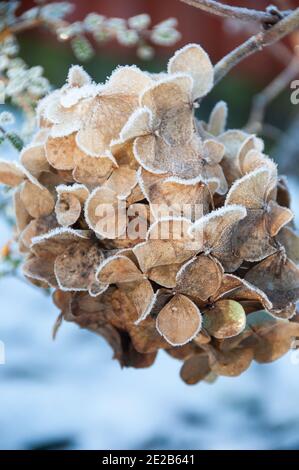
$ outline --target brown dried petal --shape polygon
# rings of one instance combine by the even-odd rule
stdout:
[[[277,248],[268,231],[268,223],[267,216],[263,209],[249,210],[245,219],[241,220],[238,225],[237,229],[234,233],[233,240],[233,249],[235,254],[242,259],[252,262],[259,261],[276,252]]]
[[[219,101],[215,106],[211,112],[207,128],[207,131],[211,134],[215,136],[222,134],[225,130],[227,118],[228,111],[227,104],[223,101]]]
[[[212,371],[219,375],[223,376],[234,377],[238,376],[248,369],[253,359],[253,350],[250,348],[237,348],[232,351],[226,352],[215,351],[209,355],[209,360]]]
[[[187,343],[193,339],[199,332],[201,327],[201,313],[195,304],[187,297],[178,293],[161,310],[157,318],[157,328],[160,334],[173,346],[179,346]]]
[[[293,262],[286,258],[279,252],[271,256],[270,256],[251,269],[245,276],[245,280],[256,286],[266,294],[273,305],[273,314],[286,309],[292,304],[296,302],[299,298],[299,269]]]
[[[136,171],[127,167],[122,167],[113,171],[111,175],[105,184],[105,186],[115,192],[120,199],[126,199],[130,194],[132,190],[137,183]]]
[[[22,267],[23,274],[28,277],[37,280],[44,281],[51,287],[58,287],[57,281],[54,272],[54,264],[55,258],[54,256],[50,256],[42,258],[37,257],[30,255],[25,261]]]
[[[24,173],[22,169],[18,164],[18,163],[10,161],[0,160],[0,183],[13,187],[15,187],[19,185],[24,181],[25,177]]]
[[[98,187],[90,195],[85,204],[85,218],[88,226],[98,234],[107,238],[116,238],[116,232],[119,228],[121,233],[117,235],[122,235],[126,227],[125,221],[118,217],[117,205],[118,203],[117,194],[109,188],[105,187]]]
[[[98,268],[96,276],[99,281],[104,284],[113,284],[127,282],[141,281],[144,277],[133,261],[126,256],[120,255],[116,255],[105,260]]]
[[[207,330],[210,335],[218,339],[228,338],[239,335],[244,329],[246,325],[246,314],[241,304],[233,300],[220,300],[214,304],[212,308],[204,312],[203,321],[204,328]]]
[[[73,176],[75,181],[91,186],[96,186],[106,181],[111,173],[113,165],[112,159],[105,157],[94,157],[84,154],[82,151],[80,155],[78,152],[75,156],[75,167],[73,171]]]
[[[17,188],[17,189],[14,194],[13,198],[14,204],[14,210],[16,218],[16,224],[17,230],[18,232],[22,232],[26,227],[28,225],[32,218],[28,212],[23,201],[21,197],[21,188]]]
[[[50,192],[46,188],[42,188],[34,184],[29,181],[24,182],[22,187],[20,196],[25,207],[28,212],[32,217],[37,218],[44,216],[50,215],[54,208],[54,200]]]
[[[214,75],[214,69],[207,53],[197,44],[188,44],[176,52],[170,60],[168,64],[168,72],[171,73],[184,72],[190,74],[193,79],[193,99],[201,97],[207,94],[211,89],[213,85]]]
[[[292,220],[294,216],[291,210],[287,208],[283,207],[279,205],[274,201],[270,201],[268,205],[268,215],[267,224],[269,233],[272,237],[276,236],[283,226],[287,224]]]
[[[109,156],[110,152],[110,144],[112,140],[118,139],[120,131],[137,106],[137,97],[126,94],[109,94],[107,95],[101,94],[91,101],[90,108],[86,115],[82,126],[77,135],[76,140],[78,147],[85,153],[92,156]]]
[[[20,241],[25,247],[30,248],[33,238],[44,234],[58,227],[58,224],[56,219],[55,214],[51,214],[51,215],[32,220],[31,221],[22,232],[20,236]]]
[[[63,137],[59,137],[53,138],[54,137],[49,137],[45,145],[46,157],[51,166],[52,166],[58,170],[72,170],[74,167],[74,156],[76,148],[75,134],[71,134]]]
[[[32,145],[25,147],[22,151],[20,155],[20,160],[22,164],[33,176],[38,177],[42,171],[50,171],[50,166],[46,156],[44,144],[41,145]]]
[[[211,371],[209,363],[208,356],[204,353],[200,353],[202,354],[197,354],[193,355],[186,360],[181,368],[180,375],[183,381],[189,385],[193,385],[205,379],[205,378]]]
[[[150,228],[147,241],[135,246],[133,250],[138,260],[140,266],[143,272],[148,272],[152,267],[181,263],[192,257],[198,250],[197,244],[194,245],[192,239],[187,235],[187,231],[191,224],[188,220],[180,219],[175,220],[171,219],[158,222]]]
[[[135,323],[138,324],[144,320],[150,313],[155,300],[155,295],[151,283],[146,278],[140,282],[125,283],[119,284],[126,294],[131,301],[135,308],[137,313],[137,317]]]
[[[151,124],[152,118],[152,114],[150,110],[144,107],[145,108],[139,108],[132,114],[120,133],[120,139],[124,142],[131,139],[135,138],[139,136],[146,135],[152,132],[152,128]]]
[[[148,278],[161,286],[168,288],[174,288],[176,285],[176,276],[178,272],[181,267],[181,264],[170,264],[172,265],[157,266],[150,269],[147,273]]]
[[[209,256],[201,255],[183,265],[177,275],[177,282],[176,291],[180,292],[193,298],[199,298],[202,300],[206,300],[217,292],[221,285],[223,274],[223,269],[219,262],[215,259]]]
[[[267,201],[270,193],[276,183],[276,179],[271,174],[267,168],[260,168],[247,174],[243,177],[234,183],[227,195],[225,205],[239,204],[244,206],[249,209],[262,209]]]
[[[299,324],[285,320],[278,320],[271,317],[263,312],[257,312],[249,315],[247,318],[249,328],[254,333],[253,337],[249,339],[254,351],[254,359],[260,363],[267,363],[275,361],[287,353],[291,347],[295,338],[299,336]]]
[[[199,141],[195,134],[188,142],[176,145],[169,145],[161,138],[154,135],[150,135],[137,138],[134,143],[134,154],[136,159],[142,167],[151,172],[159,174],[164,174],[168,173],[172,175],[177,176],[182,179],[189,179],[196,178],[201,172],[201,168],[202,168],[199,157]]]
[[[278,234],[276,238],[283,246],[285,248],[288,258],[292,260],[295,264],[299,264],[299,237],[296,232],[289,227],[283,227]]]
[[[157,352],[160,349],[164,348],[169,347],[168,343],[164,340],[158,332],[156,328],[156,323],[154,318],[149,316],[137,325],[133,324],[129,326],[129,331],[131,339],[135,349],[140,353],[144,354]]]
[[[63,251],[63,253],[56,258],[54,268],[56,277],[60,287],[63,290],[87,290],[94,282],[96,269],[103,259],[102,250],[95,245],[93,245],[89,242],[85,242],[81,242],[70,246]]]
[[[172,216],[184,216],[191,219],[200,217],[208,212],[212,196],[218,187],[217,182],[208,186],[201,182],[188,183],[188,180],[178,180],[153,174],[145,170],[141,170],[139,177],[140,185],[143,191],[151,205],[151,210],[155,217]]]
[[[132,66],[122,66],[115,69],[107,81],[103,90],[103,94],[113,94],[117,93],[135,95],[139,95],[144,89],[149,87],[153,83],[150,75],[142,71],[134,65]]]
[[[235,224],[246,217],[246,209],[239,205],[235,205],[226,207],[216,210],[196,221],[192,226],[190,232],[201,245],[202,247],[202,251],[211,251],[213,254],[213,249],[219,246],[219,244],[224,244],[223,238],[229,238],[231,235],[231,231]]]
[[[79,218],[81,213],[81,204],[79,200],[75,195],[70,192],[69,193],[65,192],[60,195],[56,203],[55,207],[55,211],[59,224],[66,227],[75,224]]]
[[[180,75],[171,77],[156,83],[144,92],[140,99],[141,105],[147,107],[152,111],[154,120],[154,125],[158,125],[160,137],[170,145],[176,145],[185,143],[191,140],[193,129],[193,118],[191,102],[192,78],[187,75]]]

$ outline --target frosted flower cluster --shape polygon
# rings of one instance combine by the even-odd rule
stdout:
[[[80,66],[73,66],[63,87],[50,93],[40,101],[37,111],[39,128],[31,143],[22,150],[19,163],[0,161],[0,181],[14,188],[17,240],[24,256],[23,271],[29,281],[39,286],[52,288],[54,301],[61,311],[55,326],[55,334],[63,320],[71,321],[106,338],[113,349],[115,358],[124,366],[150,367],[161,349],[182,362],[181,377],[189,384],[212,379],[217,375],[236,376],[245,371],[253,361],[272,362],[287,352],[299,331],[296,303],[299,297],[299,240],[294,228],[289,196],[285,181],[278,176],[276,164],[265,154],[263,140],[238,129],[226,130],[227,106],[223,101],[216,104],[207,123],[194,116],[199,103],[213,88],[214,70],[208,54],[198,44],[189,44],[176,52],[170,60],[166,71],[152,75],[134,66],[118,67],[104,84],[96,84]],[[118,233],[106,229],[117,220]],[[127,218],[121,218],[123,207]]]

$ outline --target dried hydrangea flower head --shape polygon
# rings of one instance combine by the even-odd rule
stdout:
[[[167,71],[157,75],[146,73],[133,66],[116,68],[105,84],[96,84],[80,66],[71,67],[65,86],[42,99],[37,110],[39,127],[31,143],[21,151],[20,163],[0,161],[0,182],[13,188],[18,242],[24,258],[23,273],[33,284],[54,289],[54,302],[62,310],[54,329],[55,335],[64,318],[103,336],[114,350],[114,356],[123,366],[150,367],[161,349],[182,362],[181,378],[190,384],[203,380],[212,381],[217,375],[236,376],[246,370],[252,361],[269,362],[283,356],[291,347],[293,338],[299,335],[299,323],[295,308],[299,295],[299,239],[294,229],[286,185],[278,176],[276,165],[265,153],[262,140],[241,130],[226,130],[227,106],[223,101],[216,104],[207,123],[197,120],[194,113],[201,99],[212,89],[214,71],[209,57],[199,45],[190,44],[175,53],[169,62]]]

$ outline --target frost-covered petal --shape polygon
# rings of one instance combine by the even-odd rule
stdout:
[[[211,134],[215,136],[217,136],[225,132],[226,125],[228,112],[228,108],[226,103],[223,101],[219,101],[214,107],[210,115],[209,120],[207,127],[207,131]]]
[[[24,181],[25,177],[25,175],[21,166],[16,162],[3,160],[1,158],[0,163],[0,183],[13,187],[15,187],[19,185]]]
[[[239,204],[249,209],[262,209],[271,191],[277,182],[275,178],[273,178],[270,172],[267,168],[260,168],[250,173],[249,173],[238,180],[234,183],[226,197],[225,205],[228,206],[234,204]]]
[[[64,137],[56,137],[58,138],[49,137],[45,145],[46,157],[51,166],[52,166],[58,170],[72,170],[74,167],[74,156],[76,149],[76,145],[75,136],[76,135],[72,134]]]
[[[198,139],[194,133],[194,135],[191,140],[183,145],[167,145],[164,140],[154,135],[145,136],[136,138],[134,145],[134,154],[136,159],[144,169],[156,174],[170,174],[178,177],[182,179],[192,179],[198,177],[201,173],[201,163],[199,157],[200,148]]]
[[[42,188],[33,183],[29,181],[24,181],[21,191],[20,196],[25,207],[28,212],[32,217],[36,218],[49,215],[53,211],[55,203],[52,195],[46,188]]]
[[[246,209],[239,205],[235,205],[215,210],[196,221],[195,221],[190,230],[190,232],[202,245],[203,251],[213,251],[213,247],[218,243],[221,238],[227,234],[234,225],[246,216]]]
[[[188,44],[176,52],[175,54],[170,60],[168,64],[168,72],[171,73],[183,72],[191,75],[194,83],[193,88],[193,99],[201,97],[207,94],[213,86],[214,76],[214,71],[213,66],[207,53],[197,44]]]
[[[122,255],[117,255],[106,259],[98,268],[96,276],[99,282],[106,284],[118,284],[128,282],[141,281],[144,277],[133,261],[127,257]]]
[[[96,245],[89,242],[80,241],[82,242],[74,244],[67,247],[56,259],[54,265],[55,274],[59,285],[62,290],[88,290],[89,286],[93,284],[95,280],[96,269],[103,259],[103,254],[101,249]]]
[[[183,265],[177,275],[176,291],[189,296],[194,299],[198,298],[202,300],[206,300],[214,295],[219,289],[221,285],[223,274],[223,269],[220,263],[215,259],[211,257],[203,255],[201,255]]]
[[[156,83],[144,92],[140,99],[141,105],[151,110],[153,117],[153,125],[156,126],[160,137],[169,145],[177,145],[189,142],[191,140],[193,131],[193,115],[191,105],[191,98],[192,80],[190,76],[181,74],[183,75],[175,75]]]
[[[218,188],[218,180],[211,181],[209,185],[205,184],[199,180],[181,180],[178,178],[165,177],[151,173],[145,170],[139,171],[138,181],[145,196],[150,203],[152,212],[156,218],[166,216],[183,216],[192,219],[196,219],[208,212],[212,196]]]
[[[118,94],[111,94],[105,95],[101,94],[91,101],[89,110],[85,113],[82,125],[77,135],[76,140],[78,146],[83,152],[91,156],[105,156],[109,155],[110,147],[110,143],[114,140],[118,139],[121,130],[126,122],[137,106],[137,99],[134,95]]]
[[[22,164],[33,176],[38,177],[41,172],[48,171],[50,170],[50,166],[48,161],[46,157],[45,149],[43,144],[38,145],[29,145],[24,148],[21,152],[20,156],[20,160]]]
[[[195,304],[187,297],[178,293],[163,307],[158,316],[156,325],[159,332],[166,340],[169,343],[174,346],[179,346],[187,343],[193,339],[200,331],[202,322],[201,313]]]
[[[131,115],[126,123],[122,129],[120,133],[120,140],[125,141],[135,138],[139,136],[146,135],[152,132],[152,114],[150,110],[144,107],[143,108],[139,108]]]
[[[110,175],[112,171],[113,167],[113,163],[111,159],[107,157],[94,157],[87,155],[82,151],[78,151],[75,155],[74,160],[75,166],[73,172],[73,177],[78,183],[82,183],[91,186],[95,186],[100,184],[106,181]]]
[[[293,219],[294,215],[290,209],[281,206],[274,201],[270,201],[268,205],[267,223],[270,236],[274,237],[278,234],[282,227],[289,223]]]

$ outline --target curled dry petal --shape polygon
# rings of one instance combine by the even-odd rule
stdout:
[[[287,208],[283,207],[279,205],[274,201],[270,201],[268,207],[268,218],[267,223],[270,236],[273,237],[277,235],[283,226],[287,224],[292,220],[294,216],[291,210]]]
[[[209,121],[207,126],[207,130],[211,135],[218,136],[223,133],[224,133],[226,126],[228,112],[228,108],[226,103],[223,101],[219,101],[215,106],[212,111],[209,118]]]
[[[75,185],[69,186],[61,185],[57,187],[58,198],[55,207],[55,211],[59,224],[63,226],[69,226],[75,224],[80,217],[81,211],[85,201],[89,195],[89,191],[85,186],[76,184]]]

